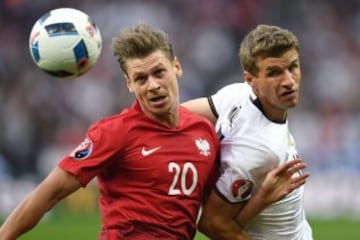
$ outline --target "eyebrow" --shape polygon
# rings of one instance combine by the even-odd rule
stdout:
[[[275,69],[280,67],[277,65],[271,65],[269,66],[268,66],[264,69],[266,70],[270,70]],[[299,63],[300,62],[299,58],[297,58],[295,59],[289,63],[289,66],[295,63]]]
[[[149,68],[150,72],[156,69],[160,68],[165,67],[165,64],[161,62],[158,63],[150,68],[150,70]],[[145,71],[140,70],[142,71],[137,71],[136,73],[136,71],[131,74],[132,77],[135,78],[139,76],[146,75],[144,72]]]

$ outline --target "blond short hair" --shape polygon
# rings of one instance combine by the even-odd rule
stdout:
[[[111,48],[115,57],[119,63],[122,70],[127,74],[127,68],[126,63],[128,59],[135,58],[143,58],[158,50],[162,51],[169,60],[172,61],[174,60],[174,55],[172,47],[169,41],[168,36],[164,31],[160,30],[155,30],[151,28],[147,25],[142,23],[134,27],[125,29],[112,39]]]

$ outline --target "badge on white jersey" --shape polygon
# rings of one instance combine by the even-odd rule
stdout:
[[[239,179],[235,181],[234,181],[232,185],[232,193],[234,198],[239,201],[244,201],[249,199],[253,191],[253,183],[249,180],[243,179]]]
[[[93,144],[90,138],[86,137],[81,144],[70,153],[70,157],[71,157],[77,160],[82,160],[87,158],[91,153],[93,149]]]

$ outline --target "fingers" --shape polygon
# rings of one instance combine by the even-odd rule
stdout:
[[[295,165],[291,165],[293,166],[291,167],[286,171],[291,175],[292,175],[297,172],[305,168],[306,166],[307,165],[303,162],[301,162]]]
[[[296,172],[305,168],[306,166],[306,164],[300,159],[295,159],[290,161],[289,161],[283,164],[275,169],[275,175],[280,175],[286,173],[292,175]]]
[[[296,177],[292,178],[290,187],[290,191],[291,191],[301,186],[306,183],[306,179],[311,175],[309,173],[306,173],[302,174]]]

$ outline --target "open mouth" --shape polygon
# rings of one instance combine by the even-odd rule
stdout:
[[[151,102],[155,102],[160,101],[166,97],[164,96],[156,96],[158,97],[154,97],[150,99]]]
[[[158,96],[156,97],[150,98],[150,102],[156,107],[157,107],[161,105],[165,104],[166,100],[166,96]]]
[[[288,96],[295,95],[296,91],[294,90],[290,90],[292,91],[288,91],[286,92],[281,94],[282,97],[287,97]]]

